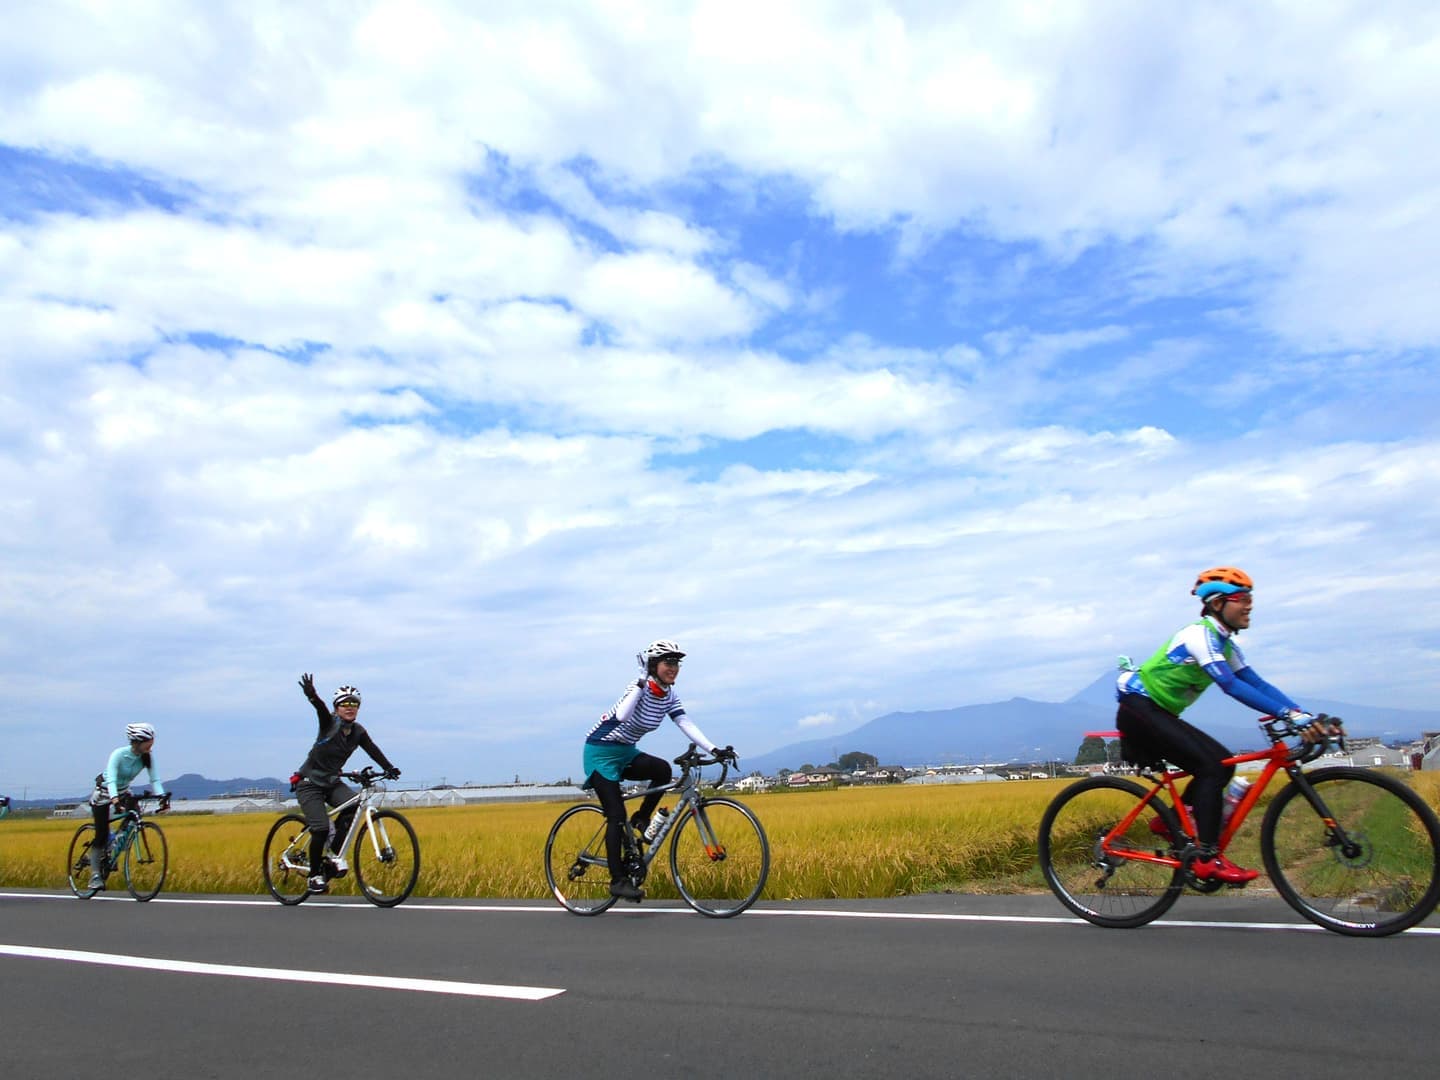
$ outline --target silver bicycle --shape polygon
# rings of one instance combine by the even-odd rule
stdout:
[[[700,768],[721,763],[723,771],[713,785],[718,788],[729,769],[728,762],[702,757],[693,743],[686,753],[673,760],[683,770],[679,779],[661,787],[644,789],[624,796],[628,800],[659,792],[678,791],[679,801],[648,845],[627,825],[624,848],[626,875],[637,888],[643,885],[651,864],[670,837],[669,862],[671,877],[681,898],[696,911],[721,919],[742,913],[760,896],[769,874],[769,842],[755,813],[737,800],[705,796]],[[614,906],[606,849],[606,818],[600,805],[586,802],[566,809],[551,828],[545,847],[545,879],[558,902],[573,913],[594,916]]]
[[[419,874],[419,845],[413,828],[403,816],[390,809],[377,809],[371,804],[384,789],[383,773],[368,766],[359,772],[342,772],[340,777],[360,784],[361,790],[350,800],[327,811],[332,819],[353,806],[356,811],[338,851],[351,851],[350,862],[359,894],[378,907],[393,907],[404,901],[414,890]],[[299,905],[309,894],[311,834],[304,816],[292,812],[275,821],[265,841],[262,865],[265,882],[272,895],[285,906]],[[329,879],[339,878],[327,860],[323,871]]]

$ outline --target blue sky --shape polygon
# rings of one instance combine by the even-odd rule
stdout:
[[[0,49],[0,679],[0,792],[78,792],[133,718],[157,723],[162,772],[284,776],[303,756],[312,728],[295,678],[363,687],[362,719],[410,779],[547,780],[576,773],[583,731],[619,694],[645,641],[674,636],[691,652],[679,688],[702,729],[743,753],[847,731],[884,712],[1074,694],[1123,653],[1144,654],[1194,613],[1188,587],[1201,566],[1238,563],[1260,580],[1248,655],[1292,696],[1433,708],[1440,682],[1439,512],[1440,158],[1425,135],[1440,103],[1440,16],[1427,4],[1219,4],[1181,13],[1148,5],[783,4],[538,3],[369,5],[319,11],[276,4],[150,5],[142,12],[20,2]],[[683,748],[672,731],[646,740],[657,754]]]

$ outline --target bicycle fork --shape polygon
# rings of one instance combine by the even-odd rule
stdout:
[[[373,808],[367,804],[365,811],[366,834],[377,859],[383,864],[395,861],[395,853],[382,823],[377,820]]]
[[[705,852],[712,862],[723,861],[726,857],[726,851],[723,844],[715,833],[704,810],[704,804],[695,806],[693,812],[697,827]]]
[[[1325,828],[1326,838],[1325,843],[1327,847],[1338,848],[1343,856],[1350,859],[1358,858],[1362,852],[1362,847],[1348,835],[1300,768],[1291,765],[1286,771],[1291,781],[1298,789],[1319,817]]]

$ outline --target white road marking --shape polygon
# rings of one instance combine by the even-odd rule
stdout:
[[[1069,915],[1043,916],[969,914],[963,913],[863,911],[846,910],[752,907],[739,918],[770,917],[797,917],[842,919],[1090,926],[1086,921]],[[428,904],[412,901],[391,910],[412,913],[531,913],[569,915],[555,903],[527,904]],[[1262,922],[1215,920],[1187,920],[1162,917],[1148,926],[1164,928],[1238,929],[1330,933],[1323,928],[1308,922]],[[277,902],[267,898],[245,898],[159,897],[149,903],[252,906],[279,908]],[[676,915],[700,916],[687,906],[615,906],[606,916]],[[322,901],[311,897],[303,908],[323,907],[355,911],[374,911],[378,909],[365,902]],[[67,893],[0,893],[0,898],[76,899]],[[1409,935],[1440,936],[1440,927],[1420,926],[1402,932]],[[118,902],[129,902],[128,895],[108,898]]]
[[[564,989],[462,982],[456,981],[239,966],[72,950],[0,944],[0,955],[186,974],[193,974],[303,983],[321,983],[332,989],[342,986],[537,1001],[564,993]]]

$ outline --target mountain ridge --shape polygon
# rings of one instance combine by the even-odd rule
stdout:
[[[857,751],[873,755],[884,765],[989,764],[1073,759],[1086,732],[1115,730],[1115,673],[1107,672],[1062,702],[1044,702],[1023,697],[940,710],[906,711],[884,714],[848,731],[794,742],[742,760],[742,771],[772,775],[781,768],[797,769],[806,764],[821,766],[838,760],[840,754]],[[1351,736],[1377,736],[1386,741],[1412,741],[1423,730],[1440,730],[1440,711],[1396,709],[1303,696],[1297,699],[1313,710],[1341,716]],[[1219,691],[1205,693],[1185,714],[1186,718],[1237,752],[1264,747],[1257,723],[1259,716]]]

